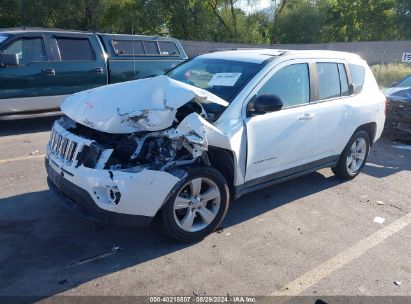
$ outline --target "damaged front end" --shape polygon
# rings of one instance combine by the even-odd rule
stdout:
[[[52,131],[49,145],[50,151],[65,163],[77,168],[81,166],[92,169],[115,170],[135,173],[144,170],[156,170],[165,171],[171,168],[193,163],[203,156],[203,152],[207,149],[207,142],[204,130],[200,130],[200,134],[193,130],[187,132],[178,127],[154,132],[140,132],[128,134],[111,134],[95,130],[75,122],[67,117],[63,117],[55,123]],[[80,149],[78,141],[83,142]]]
[[[90,213],[113,212],[118,214],[135,215],[150,219],[155,215],[172,191],[175,186],[186,174],[186,166],[198,163],[209,165],[207,153],[209,138],[226,146],[230,144],[227,137],[212,125],[226,105],[224,101],[186,85],[159,76],[154,78],[116,85],[115,90],[125,99],[113,103],[113,90],[107,90],[107,87],[73,95],[62,104],[62,111],[67,115],[54,123],[47,149],[46,165],[50,182],[65,198],[77,204],[75,208],[92,209]],[[139,102],[137,86],[145,99]],[[78,192],[84,192],[80,198],[76,197]]]

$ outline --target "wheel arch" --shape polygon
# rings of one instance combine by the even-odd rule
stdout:
[[[372,146],[374,144],[376,135],[377,126],[376,122],[369,122],[371,123],[367,123],[360,126],[355,130],[354,134],[359,131],[361,130],[367,132],[368,135],[370,140],[370,146]]]
[[[217,147],[209,146],[207,154],[210,162],[211,166],[218,170],[223,175],[227,182],[230,192],[230,197],[233,197],[234,191],[235,166],[235,160],[233,152],[229,150]]]

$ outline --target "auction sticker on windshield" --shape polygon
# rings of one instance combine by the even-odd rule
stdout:
[[[237,81],[241,75],[241,73],[215,73],[212,78],[208,84],[210,86],[234,86]]]

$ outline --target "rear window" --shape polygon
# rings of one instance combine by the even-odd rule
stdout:
[[[62,61],[74,61],[95,60],[95,55],[90,42],[88,38],[56,38],[57,44],[60,52],[60,56]]]
[[[158,47],[159,45],[161,55],[178,56],[179,54],[179,52],[176,46],[173,42],[158,42]]]
[[[112,44],[115,54],[120,55],[144,55],[145,53],[142,41],[136,40],[137,41],[123,40],[112,40]]]
[[[357,94],[362,90],[364,84],[365,70],[363,66],[358,65],[354,64],[349,64],[350,68],[352,80],[352,82],[354,85],[355,90],[354,93]]]
[[[177,47],[173,42],[159,41],[129,40],[112,40],[111,43],[114,51],[116,55],[131,56],[159,56],[157,55],[166,56],[179,56],[180,53]]]
[[[319,84],[319,96],[320,100],[334,98],[339,97],[341,93],[340,88],[340,78],[339,71],[338,67],[336,63],[317,63],[317,68]]]
[[[159,50],[156,42],[154,42],[144,41],[144,45],[145,49],[147,55],[160,55]]]

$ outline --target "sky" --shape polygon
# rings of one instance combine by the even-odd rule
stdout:
[[[258,0],[250,1],[251,4],[249,4],[247,0],[239,0],[238,7],[239,7],[243,10],[248,13],[252,13],[256,11],[270,7],[272,1],[270,0]],[[256,3],[251,3],[254,2]]]

